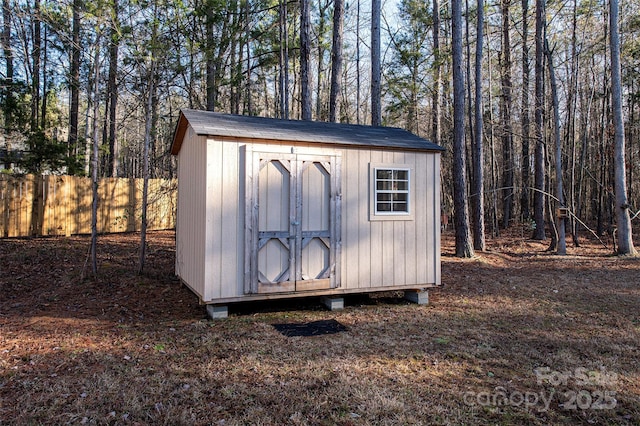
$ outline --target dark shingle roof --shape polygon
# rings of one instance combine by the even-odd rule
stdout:
[[[402,129],[387,127],[378,127],[321,122],[285,120],[260,117],[223,114],[214,112],[184,109],[181,113],[174,135],[171,153],[175,155],[179,152],[187,125],[191,126],[198,135],[202,135],[248,139],[257,139],[313,143],[334,144],[338,145],[403,149],[426,151],[443,151],[442,147]]]

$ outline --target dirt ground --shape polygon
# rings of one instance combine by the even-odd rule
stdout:
[[[547,244],[528,240],[523,230],[514,229],[506,236],[489,240],[489,250],[472,260],[454,258],[452,233],[443,234],[443,287],[430,292],[430,305],[421,307],[404,301],[395,293],[347,298],[345,310],[330,312],[322,308],[317,299],[232,305],[229,319],[210,321],[196,297],[173,276],[174,232],[156,232],[149,234],[147,273],[135,275],[139,234],[101,236],[99,242],[99,280],[81,278],[89,249],[89,237],[0,240],[0,424],[172,424],[217,425],[254,424],[270,425],[461,424],[475,425],[550,424],[640,424],[640,260],[614,257],[596,241],[588,241],[580,248],[569,247],[569,255],[562,257],[545,252]],[[298,323],[334,319],[346,327],[346,332],[308,337],[284,337],[272,324]]]

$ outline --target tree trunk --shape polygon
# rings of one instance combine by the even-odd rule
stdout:
[[[311,96],[310,73],[310,55],[311,51],[310,30],[310,0],[301,0],[301,13],[300,48],[301,86],[302,120],[312,120],[312,107]]]
[[[522,0],[522,11],[523,15],[522,24],[522,89],[521,93],[522,105],[521,109],[522,123],[521,158],[522,166],[521,212],[523,221],[527,221],[530,217],[530,163],[529,143],[530,135],[529,87],[530,73],[528,38],[528,13],[529,7],[528,0]]]
[[[251,34],[251,25],[250,21],[251,11],[251,6],[249,1],[245,1],[246,5],[245,13],[246,19],[245,23],[246,45],[247,56],[246,63],[247,68],[246,73],[246,110],[245,114],[249,115],[253,115],[252,88],[251,77],[251,50],[250,46]]]
[[[440,96],[442,81],[440,42],[440,17],[439,4],[438,0],[433,0],[433,52],[434,56],[433,77],[433,83],[432,118],[432,138],[434,143],[439,144],[441,143],[441,119]]]
[[[77,151],[78,145],[79,102],[80,84],[80,56],[81,52],[80,39],[80,10],[82,6],[82,0],[73,0],[72,34],[70,74],[70,101],[69,124],[68,147],[68,154],[71,158]]]
[[[47,54],[48,36],[47,26],[45,24],[44,29],[44,38],[42,46],[42,56],[41,54],[42,69],[41,73],[42,77],[42,93],[40,109],[41,109],[40,116],[40,123],[39,125],[42,130],[46,129],[47,94],[48,90],[47,79],[48,53]]]
[[[206,68],[206,107],[207,111],[215,111],[216,95],[216,69],[214,55],[216,44],[214,38],[214,21],[213,6],[209,0],[205,6],[206,7],[205,26],[205,33],[206,39],[205,46]]]
[[[467,126],[471,148],[467,150],[467,154],[473,155],[474,150],[473,146],[475,142],[474,133],[474,127],[475,123],[473,117],[473,111],[474,109],[472,100],[475,98],[472,97],[471,58],[470,25],[469,0],[465,0],[465,10],[464,14],[465,20],[465,44],[466,56],[465,60],[466,72],[465,71],[466,97],[467,101],[466,103],[468,119],[469,121]],[[475,185],[474,179],[474,174],[472,169],[474,161],[467,156],[468,173],[470,177],[470,185],[472,189]],[[473,206],[473,201],[471,203]]]
[[[501,135],[503,154],[503,176],[502,185],[503,189],[502,193],[503,203],[503,227],[508,228],[512,220],[514,183],[513,134],[511,122],[512,108],[511,50],[510,39],[510,16],[509,12],[510,4],[510,0],[501,0],[502,18],[502,36],[500,66],[502,96],[501,99],[501,107],[502,135]]]
[[[337,111],[338,99],[341,90],[342,68],[342,56],[344,9],[344,0],[334,0],[333,29],[332,55],[331,86],[330,90],[329,113],[329,122],[340,122]]]
[[[148,79],[147,96],[145,108],[145,132],[143,148],[143,185],[142,206],[140,243],[139,260],[137,274],[143,274],[146,255],[146,236],[148,220],[147,215],[148,193],[149,168],[150,145],[152,137],[153,105],[153,100],[155,96],[155,65],[154,60],[152,57],[150,76]]]
[[[327,23],[326,20],[326,15],[330,2],[331,1],[327,0],[323,3],[319,2],[318,9],[319,7],[318,14],[319,14],[317,32],[317,56],[316,107],[316,120],[323,121],[327,119],[326,112],[324,105],[323,89],[325,80],[324,75],[325,40]]]
[[[568,112],[565,142],[566,146],[570,146],[570,176],[569,185],[570,197],[569,204],[571,211],[576,212],[576,162],[577,152],[576,129],[576,108],[578,93],[578,74],[577,31],[577,14],[578,2],[574,2],[572,9],[572,25],[571,48],[571,65],[569,83],[569,89],[567,95],[567,108]],[[573,242],[575,247],[579,247],[579,242],[577,234],[578,221],[572,215],[569,220],[570,228],[570,232],[573,237]]]
[[[91,175],[92,181],[92,203],[91,226],[91,259],[92,271],[94,278],[97,278],[97,224],[98,202],[98,167],[99,153],[98,130],[98,124],[99,104],[98,100],[100,73],[100,63],[99,59],[100,51],[100,36],[98,35],[96,39],[94,63],[93,112],[93,116],[92,127],[93,125],[92,140]]]
[[[32,18],[33,32],[32,61],[31,109],[31,131],[34,132],[38,129],[39,121],[40,89],[40,83],[41,47],[42,42],[41,37],[41,27],[40,4],[40,0],[35,0],[34,5]]]
[[[357,4],[356,17],[356,47],[355,45],[356,53],[356,124],[361,125],[361,81],[360,64],[361,60],[360,47],[360,17],[361,5],[360,0],[356,0]]]
[[[560,126],[560,117],[558,96],[557,85],[553,60],[552,53],[549,49],[547,40],[545,38],[545,51],[547,59],[552,97],[554,138],[555,146],[556,196],[558,200],[558,206],[562,208],[566,207],[563,192],[563,182],[562,177],[563,173],[562,158],[562,146]],[[565,222],[565,218],[561,215],[557,215],[557,255],[566,255]],[[550,217],[554,213],[550,211]]]
[[[534,168],[534,184],[536,190],[534,196],[534,211],[535,229],[533,235],[533,239],[540,240],[545,240],[545,235],[544,201],[545,181],[545,157],[543,135],[543,112],[544,104],[543,81],[544,66],[543,49],[543,44],[545,20],[545,0],[536,0],[536,19],[535,42],[535,134],[536,142]]]
[[[112,6],[113,8],[112,12],[113,16],[110,29],[109,52],[108,90],[109,102],[109,120],[108,143],[109,150],[108,155],[107,176],[112,177],[117,177],[118,161],[118,150],[116,136],[116,119],[118,96],[117,75],[118,71],[119,35],[119,9],[118,0],[113,0]]]
[[[381,111],[381,63],[380,30],[381,0],[372,0],[371,36],[371,126],[381,126],[382,122]]]
[[[484,158],[483,135],[482,70],[483,33],[484,21],[484,0],[477,0],[477,20],[476,31],[477,37],[475,63],[475,138],[473,146],[474,177],[473,182],[473,197],[475,201],[473,204],[473,224],[474,228],[473,232],[474,250],[485,251],[484,197]]]
[[[493,91],[493,79],[490,54],[490,50],[487,56],[488,88],[488,120],[491,125],[489,127],[489,133],[491,168],[491,187],[492,185],[491,196],[492,203],[491,210],[491,228],[493,238],[498,237],[500,233],[498,221],[497,180],[497,165],[495,143],[493,107],[493,99],[492,95]],[[487,45],[489,42],[488,33],[487,35]]]
[[[454,216],[456,240],[456,257],[472,257],[474,253],[469,223],[465,158],[465,90],[463,69],[462,40],[462,13],[461,0],[452,0],[452,45],[453,79],[454,124],[453,133],[453,167],[454,183]]]
[[[589,130],[588,126],[591,120],[592,106],[596,91],[596,84],[591,84],[590,92],[588,101],[583,101],[581,107],[586,113],[583,112],[581,119],[581,133],[580,137],[582,146],[578,170],[578,181],[577,208],[577,217],[582,218],[585,194],[584,185],[585,168],[587,156],[589,138],[588,134]],[[579,242],[579,230],[581,229],[581,225],[577,225],[575,229],[574,241],[578,246]]]
[[[13,86],[14,69],[13,60],[13,51],[11,45],[11,21],[12,11],[9,0],[3,0],[3,20],[2,43],[2,47],[5,60],[5,75],[3,84],[4,88],[4,96],[5,100],[4,109],[4,122],[5,144],[7,151],[7,155],[4,163],[5,169],[12,169],[11,152],[11,133],[14,129],[13,117],[16,107],[16,103],[13,94],[14,87]]]
[[[614,165],[615,183],[615,213],[617,225],[617,236],[618,254],[636,256],[638,254],[634,247],[632,237],[632,228],[629,210],[629,204],[627,196],[625,149],[625,140],[622,104],[620,49],[618,23],[618,0],[610,0],[609,4],[610,8],[610,44],[611,66],[611,79],[612,101],[613,119],[615,131]]]
[[[280,33],[280,51],[279,64],[280,82],[279,86],[280,92],[280,118],[285,119],[289,119],[289,99],[288,54],[288,40],[287,17],[287,0],[280,0],[279,16],[280,20],[279,29]]]

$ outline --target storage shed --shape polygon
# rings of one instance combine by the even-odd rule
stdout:
[[[426,301],[426,289],[440,284],[440,146],[400,129],[231,115],[193,110],[182,110],[178,121],[171,150],[178,160],[178,198],[176,236],[176,274],[205,303],[211,316],[226,316],[227,304],[242,301],[311,296],[323,296],[330,307],[341,307],[343,294],[401,290],[408,290],[408,296],[419,303]]]

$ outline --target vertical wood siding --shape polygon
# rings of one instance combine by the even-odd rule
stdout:
[[[206,204],[207,196],[206,191],[207,179],[206,162],[206,144],[204,138],[196,135],[190,126],[185,135],[185,139],[178,160],[178,208],[176,230],[176,273],[194,292],[202,297],[205,293],[205,269],[208,261],[205,256],[206,226],[207,217]]]
[[[440,245],[439,212],[440,208],[439,177],[439,154],[432,153],[345,149],[343,153],[343,195],[342,226],[343,238],[342,286],[349,289],[409,285],[440,284]],[[371,192],[368,166],[372,163],[407,165],[412,169],[411,186],[411,208],[414,216],[412,220],[391,220],[369,221],[369,199]]]

